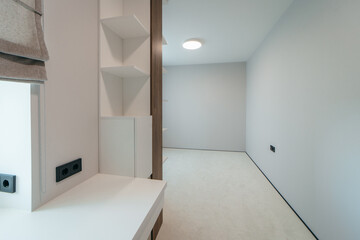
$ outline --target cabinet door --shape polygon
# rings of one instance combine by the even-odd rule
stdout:
[[[144,178],[149,178],[152,173],[152,116],[147,116],[145,117],[136,117],[135,122],[135,177]]]
[[[124,176],[134,177],[134,170],[135,148],[135,118],[114,117],[116,118],[101,118],[100,145],[100,173],[113,174]]]

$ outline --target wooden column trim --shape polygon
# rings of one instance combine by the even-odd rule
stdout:
[[[151,27],[150,31],[151,35],[151,73],[150,71],[151,79],[151,112],[153,124],[152,131],[152,142],[153,146],[152,163],[152,178],[154,179],[163,180],[162,149],[162,0],[150,0],[151,22]],[[159,217],[156,222],[153,229],[153,239],[156,239],[163,221],[163,213],[161,212]]]

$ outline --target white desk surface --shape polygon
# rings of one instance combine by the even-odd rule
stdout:
[[[114,239],[123,240],[138,239],[149,226],[146,226],[149,219],[154,217],[155,208],[162,209],[164,190],[167,184],[163,181],[123,177],[111,175],[98,174],[93,177],[47,203],[33,212],[4,208],[0,208],[0,239],[13,240],[110,240]]]

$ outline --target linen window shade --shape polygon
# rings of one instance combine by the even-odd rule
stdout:
[[[46,79],[45,61],[49,58],[44,39],[41,21],[42,13],[42,0],[0,0],[0,78],[7,80],[34,81],[45,81]]]

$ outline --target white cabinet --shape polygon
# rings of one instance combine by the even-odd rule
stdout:
[[[152,116],[148,117],[136,117],[135,120],[135,160],[135,177],[145,178],[149,178],[152,173]]]
[[[101,118],[100,145],[100,172],[103,173],[110,174],[133,177],[149,178],[152,172],[152,147],[151,143],[152,135],[152,116],[146,116],[142,117],[105,117]]]
[[[134,177],[149,178],[152,173],[152,118],[150,114],[150,21],[150,0],[100,0],[99,38],[100,40],[99,55],[100,115],[100,154],[99,165],[101,173],[113,174]]]

